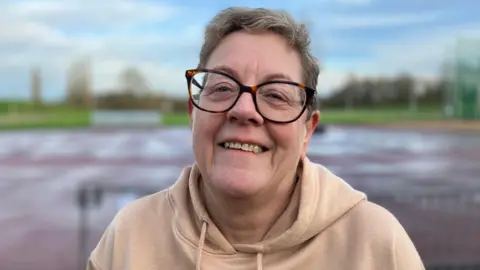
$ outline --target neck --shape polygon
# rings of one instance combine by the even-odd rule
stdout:
[[[279,234],[288,229],[295,221],[298,209],[298,200],[294,198],[293,205],[289,206],[290,201],[293,197],[292,194],[296,186],[296,176],[293,175],[283,181],[281,185],[273,193],[270,189],[268,194],[262,192],[250,198],[232,198],[218,192],[207,185],[202,181],[200,187],[205,204],[211,218],[229,242],[233,244],[239,244],[256,243]]]

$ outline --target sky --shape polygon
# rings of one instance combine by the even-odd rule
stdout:
[[[351,75],[360,76],[393,76],[404,71],[423,78],[431,78],[439,75],[442,62],[457,40],[463,38],[480,38],[480,0],[310,0],[280,1],[266,0],[262,2],[249,0],[237,1],[209,1],[101,0],[64,0],[58,1],[0,0],[0,98],[28,98],[30,89],[29,73],[32,67],[40,67],[42,75],[42,89],[45,100],[54,100],[64,97],[67,72],[73,61],[88,59],[91,67],[93,90],[98,93],[113,88],[118,84],[120,71],[132,66],[141,71],[154,90],[179,97],[188,95],[183,70],[196,67],[205,25],[221,9],[231,6],[264,7],[287,10],[297,20],[308,24],[312,41],[312,51],[321,63],[322,68],[317,89],[321,96],[336,90]]]

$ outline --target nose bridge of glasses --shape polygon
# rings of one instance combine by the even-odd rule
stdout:
[[[252,86],[246,86],[242,85],[238,94],[238,96],[233,107],[240,107],[244,109],[246,108],[256,110],[255,102],[255,98],[256,86],[250,87]],[[242,95],[245,93],[250,93],[250,95]]]
[[[240,89],[239,94],[240,95],[243,93],[250,93],[254,95],[255,95],[258,89],[258,86],[256,85],[252,86],[240,85]]]

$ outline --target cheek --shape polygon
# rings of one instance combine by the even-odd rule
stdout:
[[[221,118],[216,115],[211,115],[203,112],[195,111],[192,123],[192,129],[193,145],[196,152],[201,153],[206,150],[211,149],[216,136],[222,124]]]
[[[278,150],[288,151],[290,154],[295,156],[299,153],[300,149],[303,144],[304,138],[303,134],[304,134],[303,130],[299,127],[291,125],[287,125],[283,126],[276,126],[270,129],[271,138],[275,143]]]

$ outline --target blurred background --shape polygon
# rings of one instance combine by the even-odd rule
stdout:
[[[66,1],[0,0],[0,269],[83,269],[86,259],[116,211],[134,199],[168,187],[176,180],[182,167],[193,163],[187,112],[187,92],[184,70],[196,67],[205,24],[221,9],[233,5],[259,7],[254,1],[179,1],[76,0]],[[287,10],[297,19],[307,24],[311,32],[313,51],[323,65],[318,88],[322,119],[308,151],[311,159],[324,165],[367,194],[369,198],[393,212],[409,233],[428,269],[480,269],[480,125],[480,2],[474,0],[436,1],[393,0],[389,1],[371,0],[278,1],[266,0],[260,6]]]

